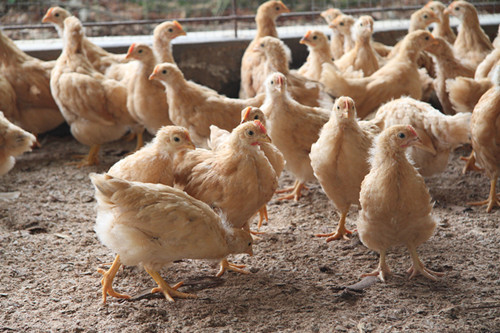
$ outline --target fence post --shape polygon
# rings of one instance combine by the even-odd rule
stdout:
[[[236,0],[232,0],[232,13],[234,17],[234,35],[236,39],[238,36],[238,26],[237,9],[237,2]]]

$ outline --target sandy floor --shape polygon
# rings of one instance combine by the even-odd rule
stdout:
[[[113,253],[99,243],[93,230],[95,219],[93,191],[88,176],[88,172],[103,172],[133,147],[133,143],[118,142],[103,147],[101,165],[81,170],[65,164],[73,153],[86,153],[86,148],[69,137],[48,136],[43,139],[43,148],[22,156],[14,169],[0,180],[0,192],[21,191],[20,197],[13,202],[0,202],[0,331],[137,332],[255,331],[376,332],[500,332],[500,250],[500,209],[487,214],[484,207],[469,208],[465,203],[486,198],[489,187],[488,179],[480,173],[461,174],[462,163],[458,156],[469,154],[467,148],[456,151],[445,174],[426,179],[435,203],[434,214],[439,222],[437,230],[430,240],[418,248],[422,260],[429,268],[446,273],[439,281],[433,282],[421,277],[408,281],[406,270],[410,265],[408,252],[403,247],[389,251],[388,263],[395,274],[385,284],[377,282],[363,289],[345,288],[361,281],[360,275],[375,269],[379,256],[361,244],[356,234],[350,240],[328,243],[312,235],[331,230],[339,218],[318,184],[311,184],[310,189],[299,202],[269,202],[270,222],[260,230],[265,232],[255,244],[253,257],[239,256],[232,258],[234,262],[247,264],[251,275],[228,273],[218,280],[216,263],[186,260],[161,271],[168,282],[186,281],[181,290],[195,293],[200,297],[195,300],[179,300],[171,304],[160,296],[149,294],[155,282],[140,268],[127,267],[120,270],[115,281],[116,290],[135,296],[130,302],[110,298],[106,306],[101,303],[100,275],[95,269],[113,260]],[[348,226],[354,229],[358,209],[353,208],[348,217]],[[290,175],[284,174],[279,182],[282,187],[293,182]]]

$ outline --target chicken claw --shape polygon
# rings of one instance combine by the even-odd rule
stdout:
[[[267,206],[265,205],[261,207],[258,212],[259,212],[259,221],[257,226],[257,230],[259,230],[262,225],[264,218],[267,223],[270,220],[268,219]]]
[[[468,171],[480,171],[484,170],[480,168],[475,164],[476,161],[475,156],[473,150],[470,155],[467,157],[462,156],[460,159],[466,161],[466,163],[462,171],[462,174],[464,174]]]
[[[243,274],[251,274],[249,273],[251,272],[241,269],[246,267],[246,265],[240,265],[229,263],[227,259],[225,257],[220,263],[220,269],[218,273],[217,272],[216,277],[221,277],[227,269],[228,270],[229,270]]]
[[[281,193],[285,193],[292,192],[291,194],[284,196],[278,198],[278,200],[287,200],[294,199],[294,201],[298,201],[300,198],[302,189],[308,189],[305,185],[305,184],[297,180],[296,179],[294,186],[274,192],[279,194]]]
[[[101,279],[102,289],[102,294],[103,304],[106,304],[107,295],[118,298],[127,299],[132,298],[128,295],[116,293],[112,287],[112,283],[115,277],[117,272],[121,265],[119,255],[117,255],[109,270],[106,271],[102,269],[96,270],[100,273],[103,274],[103,278]]]
[[[347,212],[343,213],[342,214],[337,229],[334,233],[322,234],[317,234],[314,236],[319,237],[328,237],[326,240],[327,243],[336,240],[343,239],[348,240],[350,239],[346,236],[353,233],[351,231],[347,229],[346,230],[345,224]]]
[[[478,202],[470,202],[466,203],[469,205],[476,206],[488,205],[487,210],[488,214],[493,208],[494,207],[500,207],[500,195],[496,195],[496,188],[497,180],[496,178],[491,181],[490,190],[489,196],[487,200],[482,201]]]
[[[178,283],[172,287],[168,285],[168,283],[161,277],[159,273],[153,270],[149,269],[145,267],[146,272],[157,282],[158,286],[151,290],[152,293],[161,292],[163,293],[167,300],[171,302],[175,302],[174,297],[188,299],[193,299],[198,297],[193,294],[185,293],[177,291],[178,287],[182,286],[183,282]]]
[[[377,269],[369,273],[362,274],[361,277],[374,276],[378,277],[381,281],[385,283],[386,282],[386,278],[387,276],[392,274],[392,273],[389,267],[386,263],[385,259],[386,255],[385,251],[381,251],[380,254],[380,258],[379,265]]]
[[[437,277],[440,277],[444,275],[444,273],[438,272],[433,271],[425,267],[419,258],[415,248],[409,248],[410,254],[411,257],[413,262],[412,266],[408,269],[407,273],[410,274],[409,280],[410,279],[411,279],[420,273],[421,275],[434,281],[437,281]]]
[[[73,158],[80,159],[82,160],[79,162],[71,162],[67,164],[69,165],[75,165],[79,168],[86,166],[91,166],[99,164],[98,156],[99,148],[100,150],[100,145],[92,145],[88,154],[86,155],[74,155]]]

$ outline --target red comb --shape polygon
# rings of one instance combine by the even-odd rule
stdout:
[[[308,31],[307,31],[303,38],[304,39],[308,38],[311,34],[313,32],[310,30]]]
[[[54,9],[56,7],[52,7],[50,8],[49,8],[46,14],[46,16],[49,16]]]
[[[176,27],[181,30],[183,30],[182,26],[181,25],[178,21],[174,20],[173,22]]]
[[[131,44],[128,50],[127,55],[131,54],[132,53],[134,48],[135,48],[136,44],[137,43],[132,43],[134,44]]]
[[[188,141],[192,141],[190,137],[190,135],[188,131],[185,131],[186,138]]]
[[[243,121],[247,121],[247,119],[249,115],[252,108],[253,107],[247,107],[245,110],[243,117],[242,121],[243,119]]]
[[[410,130],[414,136],[418,137],[418,135],[414,129],[411,125],[409,125],[407,126],[408,130]]]
[[[263,134],[267,134],[267,130],[266,129],[259,120],[256,120],[255,119],[254,124],[258,126]]]

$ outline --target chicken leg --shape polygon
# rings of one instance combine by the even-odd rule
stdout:
[[[267,223],[268,222],[268,218],[267,207],[268,206],[264,205],[259,209],[259,221],[257,226],[257,230],[259,230],[264,220],[265,219]]]
[[[228,262],[227,258],[224,258],[220,263],[220,268],[219,272],[216,275],[216,277],[219,277],[223,275],[226,270],[229,270],[243,274],[251,274],[249,273],[251,272],[241,269],[246,267],[246,265],[241,265],[233,264]]]
[[[314,236],[319,237],[328,237],[325,242],[331,242],[329,241],[337,240],[342,238],[348,240],[347,234],[352,234],[352,231],[346,229],[345,225],[348,208],[347,210],[341,213],[341,217],[339,221],[337,230],[333,233],[323,234],[318,234]]]
[[[106,304],[107,295],[118,298],[128,299],[131,297],[128,295],[116,293],[112,287],[112,283],[115,277],[117,272],[121,265],[119,255],[117,255],[109,270],[105,271],[101,269],[96,270],[100,273],[103,274],[103,278],[101,279],[102,289],[102,294],[103,304]]]
[[[373,276],[377,276],[382,282],[386,282],[386,277],[391,274],[392,274],[390,269],[386,263],[386,251],[384,250],[380,252],[380,258],[379,265],[377,269],[370,273],[366,273],[361,275],[361,277]]]
[[[284,196],[278,198],[278,200],[289,200],[293,198],[297,202],[301,196],[301,193],[302,189],[308,189],[303,182],[301,182],[298,180],[296,180],[294,186],[284,189],[276,191],[276,193],[280,194],[281,193],[286,193],[291,192],[291,194]]]
[[[466,204],[476,206],[488,205],[487,207],[487,211],[488,213],[496,206],[500,207],[500,195],[496,195],[496,187],[498,175],[495,174],[493,178],[490,183],[490,191],[488,199],[483,201],[477,202],[470,202]]]
[[[73,158],[81,159],[81,161],[79,162],[70,162],[69,165],[75,165],[79,168],[80,168],[84,166],[91,166],[96,165],[99,163],[98,159],[98,155],[100,147],[99,143],[94,145],[92,145],[87,155],[74,155]]]
[[[152,289],[151,293],[162,292],[168,301],[175,302],[174,297],[180,298],[189,299],[197,298],[197,296],[193,294],[185,293],[177,291],[177,289],[183,284],[182,282],[178,283],[172,287],[168,285],[168,283],[161,277],[159,273],[151,269],[144,267],[146,271],[157,283],[158,287]]]
[[[475,163],[476,161],[474,153],[474,151],[472,151],[470,155],[467,157],[462,156],[460,159],[466,161],[466,163],[462,171],[463,175],[464,174],[468,171],[482,171],[482,169],[478,167]]]
[[[411,279],[419,273],[428,278],[434,281],[436,281],[438,276],[439,277],[444,275],[444,273],[436,272],[429,269],[425,267],[419,258],[418,254],[415,247],[411,246],[408,246],[408,247],[413,264],[412,265],[407,271],[410,275],[409,279]]]

